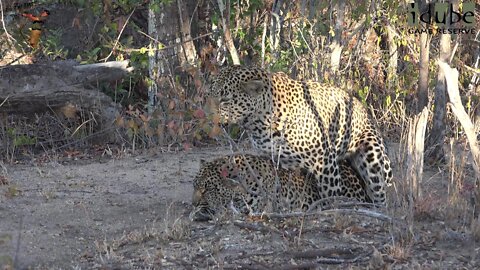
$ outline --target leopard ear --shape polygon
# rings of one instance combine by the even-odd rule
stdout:
[[[264,82],[260,79],[254,79],[243,83],[243,90],[248,94],[252,96],[256,96],[261,93],[261,90],[264,86]]]
[[[200,158],[200,166],[204,166],[207,162],[206,160],[202,158],[201,160]]]

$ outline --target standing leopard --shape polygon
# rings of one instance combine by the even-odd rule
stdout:
[[[338,161],[348,161],[365,181],[367,194],[375,204],[384,204],[386,199],[386,185],[391,181],[392,173],[388,156],[381,136],[361,102],[343,90],[335,87],[315,82],[293,80],[283,73],[270,73],[260,68],[255,67],[229,66],[221,70],[217,76],[212,79],[207,95],[218,102],[220,115],[227,123],[237,123],[247,131],[255,147],[267,154],[278,158],[281,165],[287,169],[304,168],[315,176],[318,190],[334,197],[341,193],[341,179]]]
[[[317,203],[323,205],[318,201],[329,197],[327,193],[318,192],[315,185],[310,184],[311,179],[307,172],[296,171],[279,168],[277,169],[270,158],[246,154],[221,157],[209,162],[201,161],[201,167],[193,182],[194,190],[191,203],[196,207],[193,213],[194,220],[201,221],[210,219],[211,215],[229,207],[246,214],[257,214],[267,210],[270,206],[272,212],[282,212],[298,210],[308,211],[313,209]],[[366,194],[364,183],[350,166],[343,162],[340,165],[342,196],[355,199],[362,202],[371,202]]]

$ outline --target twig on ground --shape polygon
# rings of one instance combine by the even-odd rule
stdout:
[[[342,196],[338,196],[334,197],[329,197],[321,199],[317,201],[310,206],[310,211],[314,211],[318,206],[322,206],[323,203],[328,203],[329,207],[352,207],[356,206],[371,207],[380,207],[379,205],[372,203],[360,202],[354,199],[348,197]],[[321,208],[326,209],[325,205]]]
[[[284,233],[275,228],[268,227],[258,223],[248,223],[236,220],[236,221],[233,222],[234,225],[239,227],[245,229],[256,231],[265,232],[263,233],[273,232],[282,234]]]
[[[285,253],[286,256],[292,257],[298,259],[313,259],[321,257],[336,258],[341,257],[339,256],[350,258],[354,256],[356,252],[360,251],[360,247],[352,248],[350,245],[345,247],[339,247],[320,249],[314,249],[302,251],[294,251]]]
[[[294,258],[301,259],[313,259],[318,258],[313,262],[295,265],[289,265],[282,267],[274,267],[274,269],[280,269],[284,270],[297,269],[314,268],[318,267],[318,264],[339,264],[354,263],[368,260],[372,253],[373,253],[373,249],[371,249],[367,252],[362,252],[354,257],[355,253],[361,251],[361,248],[352,249],[351,247],[345,247],[341,248],[334,248],[324,249],[310,250],[290,253],[286,253],[285,256],[290,256]],[[342,258],[338,256],[345,256]]]
[[[254,270],[264,270],[271,269],[273,268],[263,266],[263,265],[258,264],[252,265],[251,264],[239,263],[239,264],[224,266],[224,269],[239,269],[239,265],[241,268],[241,269]]]
[[[269,218],[281,218],[296,217],[305,216],[322,215],[335,213],[340,214],[362,215],[378,219],[384,221],[390,222],[394,221],[394,219],[384,214],[370,210],[364,209],[330,209],[328,210],[308,212],[302,212],[280,213],[263,213],[262,216]]]
[[[2,107],[6,102],[10,96],[7,96],[2,102],[1,104],[0,102],[0,107]]]
[[[13,264],[13,269],[17,269],[19,260],[20,251],[21,239],[23,228],[23,214],[20,219],[20,222],[18,232],[18,238],[17,240],[15,254]]]
[[[295,252],[286,252],[281,255],[283,258],[302,259],[313,259],[314,261],[303,263],[287,265],[267,265],[261,262],[253,260],[251,264],[239,264],[244,269],[252,269],[256,270],[261,269],[279,269],[284,270],[307,269],[311,269],[318,268],[319,264],[348,264],[365,261],[369,260],[373,252],[373,248],[365,252],[361,252],[362,248],[358,247],[354,248],[350,247],[337,247],[339,248],[318,249]],[[254,253],[246,255],[255,256],[263,256],[260,254],[252,254]],[[230,269],[230,266],[227,266],[223,269]],[[272,254],[268,253],[267,256]]]

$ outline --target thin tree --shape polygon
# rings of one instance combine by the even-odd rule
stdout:
[[[334,34],[332,42],[330,46],[331,50],[331,69],[332,73],[336,73],[340,66],[341,55],[343,47],[342,42],[342,36],[345,12],[346,2],[345,0],[339,0],[335,8],[337,12],[336,18],[334,26]]]
[[[428,105],[428,96],[429,74],[429,60],[430,40],[429,33],[423,32],[420,37],[420,48],[419,71],[419,78],[417,96],[417,113],[422,111],[424,107]],[[428,0],[420,0],[416,1],[419,5],[421,13],[422,13],[428,9]],[[421,27],[427,27],[425,24],[421,23]]]
[[[428,145],[431,150],[428,155],[433,161],[443,161],[445,156],[443,148],[445,137],[446,106],[446,83],[444,71],[443,69],[439,69],[437,75],[437,80],[435,88],[434,105],[433,125],[429,135]],[[451,54],[451,34],[442,34],[440,38],[440,47],[439,58],[441,62],[449,63]],[[445,20],[445,27],[449,28],[449,19],[448,16]]]

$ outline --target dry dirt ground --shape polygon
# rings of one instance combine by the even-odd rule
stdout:
[[[209,159],[231,152],[227,149],[208,148],[182,152],[170,152],[84,161],[33,163],[29,165],[4,165],[0,190],[0,269],[367,269],[480,269],[480,250],[475,241],[471,224],[466,224],[469,206],[457,207],[450,211],[445,210],[448,205],[436,199],[438,194],[445,194],[445,185],[437,185],[437,190],[428,192],[427,199],[417,206],[414,224],[408,222],[407,207],[399,206],[402,199],[398,187],[389,191],[394,200],[388,209],[356,209],[330,210],[310,216],[289,217],[249,218],[227,214],[211,222],[192,222],[189,218],[193,178],[198,169],[200,158]],[[449,173],[430,170],[425,177],[425,183],[447,179]]]

